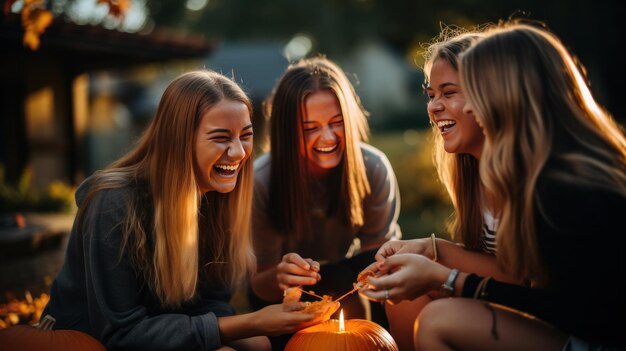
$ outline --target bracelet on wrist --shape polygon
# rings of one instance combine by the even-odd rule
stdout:
[[[478,286],[475,291],[474,294],[473,298],[476,299],[484,300],[487,296],[486,289],[488,282],[492,279],[489,275],[488,277],[483,278],[478,285]]]
[[[440,288],[440,295],[443,297],[449,297],[453,296],[455,289],[455,282],[458,277],[459,273],[459,269],[452,269],[449,274],[447,279],[445,283],[442,284]]]
[[[436,238],[435,233],[431,233],[430,237],[431,239],[433,253],[433,257],[432,260],[436,262],[438,261],[438,253],[437,249]]]

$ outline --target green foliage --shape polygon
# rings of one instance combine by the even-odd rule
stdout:
[[[35,189],[32,185],[32,170],[27,168],[21,176],[16,186],[6,183],[4,166],[0,165],[0,212],[72,212],[75,208],[73,195],[75,190],[72,186],[60,181],[54,181],[48,184],[45,190],[41,190]]]
[[[445,236],[446,223],[453,210],[447,193],[438,178],[432,159],[433,146],[430,130],[408,130],[404,132],[375,133],[372,137],[371,143],[385,153],[389,159],[397,178],[401,196],[401,209],[399,221],[402,228],[404,238],[408,239],[426,236],[435,231],[439,236]]]

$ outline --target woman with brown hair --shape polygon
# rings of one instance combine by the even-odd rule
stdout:
[[[359,272],[373,260],[373,253],[383,242],[402,236],[397,221],[400,205],[399,193],[394,173],[386,156],[373,146],[364,143],[368,133],[367,116],[351,83],[338,65],[322,56],[303,60],[290,66],[281,78],[267,104],[271,138],[271,151],[255,161],[255,175],[253,217],[253,243],[258,262],[257,273],[251,277],[250,299],[255,307],[281,300],[284,289],[305,285],[319,294],[328,294],[335,298],[351,290]],[[354,294],[341,301],[348,318],[365,318],[367,313],[358,296]],[[372,308],[373,319],[382,324],[387,324],[381,305]]]

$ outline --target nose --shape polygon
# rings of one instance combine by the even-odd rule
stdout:
[[[328,125],[323,128],[321,132],[320,139],[323,142],[331,142],[333,143],[337,141],[337,136],[330,125]]]
[[[227,152],[227,156],[232,160],[239,161],[246,157],[246,152],[241,141],[239,139],[235,139],[232,143]]]
[[[466,100],[465,105],[464,103],[463,110],[462,108],[463,113],[468,114],[472,114],[473,116],[473,107],[469,101],[470,100]]]
[[[427,103],[427,111],[431,114],[442,111],[444,107],[443,106],[439,99],[435,98]]]

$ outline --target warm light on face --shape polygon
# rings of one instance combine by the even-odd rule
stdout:
[[[345,133],[343,113],[339,102],[334,92],[328,89],[323,89],[311,93],[306,97],[304,105],[304,113],[302,121],[302,127],[304,132],[303,145],[304,155],[307,159],[309,171],[313,174],[324,174],[325,172],[338,166],[343,158],[345,147]]]
[[[345,326],[344,319],[343,310],[342,308],[340,312],[339,323],[339,330],[340,332],[344,332],[345,330]]]

